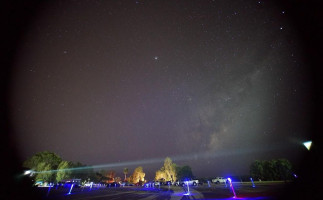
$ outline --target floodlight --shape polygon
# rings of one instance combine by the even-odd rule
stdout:
[[[309,150],[310,150],[312,143],[312,141],[306,141],[308,142],[304,142],[303,145]]]

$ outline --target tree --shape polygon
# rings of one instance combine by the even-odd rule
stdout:
[[[162,169],[156,171],[155,180],[158,181],[165,181],[166,179],[166,175],[164,167],[160,168]]]
[[[146,180],[144,179],[145,175],[145,172],[144,174],[143,169],[140,165],[139,167],[137,167],[134,171],[132,175],[132,183],[136,183]]]
[[[97,183],[98,182],[107,181],[105,180],[104,179],[104,175],[103,177],[102,171],[100,172],[95,172],[94,181],[95,179]]]
[[[133,180],[133,176],[131,175],[128,177],[127,177],[126,181],[130,183],[131,183],[135,182]]]
[[[126,175],[127,175],[129,170],[127,169],[129,168],[124,168],[123,172],[125,176],[124,180],[126,180],[127,179]]]
[[[156,173],[155,180],[172,181],[172,182],[177,180],[176,168],[176,164],[172,162],[171,158],[167,157],[166,157],[164,161],[164,165],[163,166],[160,170],[156,171]]]
[[[167,157],[166,156],[164,163],[165,179],[167,181],[172,181],[172,182],[177,180],[176,169],[176,164],[172,162],[171,158]]]
[[[180,180],[187,179],[193,179],[194,177],[190,166],[186,165],[182,167],[176,167],[177,178]]]
[[[86,169],[85,173],[85,177],[86,181],[99,182],[98,178],[93,168],[92,167],[88,167],[88,169]]]
[[[57,169],[58,165],[60,164],[62,160],[61,157],[54,153],[46,151],[41,152],[37,153],[23,163],[23,167],[29,168],[36,171],[40,171],[42,170],[38,169],[39,164],[43,162],[47,164],[51,167],[51,170]]]
[[[116,177],[114,178],[115,182],[119,182],[117,183],[121,182],[121,177]]]
[[[114,177],[115,179],[116,172],[114,170],[110,170],[108,171],[104,174],[105,178],[105,181],[106,179],[108,183],[114,182],[115,181]]]
[[[75,162],[69,162],[70,164],[70,168],[74,168],[73,169],[71,172],[71,178],[77,179],[81,179],[83,181],[87,181],[90,177],[90,173],[93,173],[93,169],[79,162],[73,163]]]
[[[283,181],[290,180],[292,177],[292,172],[291,174],[292,167],[291,163],[286,159],[277,159],[274,164],[276,177],[275,181],[276,180],[285,180]]]
[[[284,159],[280,159],[274,160],[269,161],[266,160],[262,161],[257,160],[252,163],[250,167],[250,174],[251,176],[259,179],[268,180],[288,180],[292,178],[291,172],[292,166],[290,162],[288,160]]]
[[[56,176],[56,180],[57,182],[61,182],[63,180],[70,179],[72,174],[72,171],[70,170],[65,170],[70,168],[72,167],[70,162],[66,161],[62,161],[59,165],[57,169],[58,169],[58,171]]]
[[[33,170],[37,172],[35,178],[36,181],[53,182],[56,178],[56,173],[51,170],[56,170],[59,164],[61,163],[62,159],[56,154],[51,152],[45,151],[37,153],[23,163],[23,167],[25,167]]]
[[[55,178],[54,177],[54,173],[52,172],[52,168],[51,164],[43,162],[39,162],[41,163],[38,163],[37,167],[36,167],[39,172],[37,173],[35,179],[36,177],[36,182],[40,181],[45,182],[53,182]]]
[[[263,175],[264,171],[263,173],[263,161],[256,160],[251,164],[250,169],[250,175],[255,178],[259,179],[263,179],[264,178]]]
[[[263,176],[265,180],[272,180],[270,181],[274,180],[275,173],[274,166],[274,160],[270,161],[265,160],[263,163]]]

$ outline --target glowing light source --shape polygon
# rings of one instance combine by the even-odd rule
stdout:
[[[304,146],[309,150],[310,150],[312,143],[312,141],[307,141],[303,143]]]
[[[28,170],[24,172],[24,175],[27,175],[31,173],[31,172],[32,171]]]
[[[35,171],[31,170],[26,170],[25,172],[24,170],[24,175],[28,175],[32,176],[34,172],[35,174]]]
[[[70,189],[68,193],[66,194],[69,195],[70,195],[73,188],[74,184],[72,184]]]
[[[254,182],[251,176],[250,179],[252,183],[252,187],[256,187],[255,186]]]
[[[228,178],[229,183],[232,191],[234,195],[233,198],[237,198],[236,194],[233,187],[231,178]]]
[[[48,197],[49,193],[51,189],[51,187],[54,187],[50,185],[49,186],[46,196]]]
[[[92,190],[93,182],[91,182],[90,185],[90,192]]]
[[[186,181],[187,189],[187,193],[183,194],[186,195],[190,195],[190,193],[188,181]]]

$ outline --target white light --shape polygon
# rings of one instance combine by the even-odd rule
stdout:
[[[32,171],[28,170],[24,172],[24,175],[27,175],[31,173],[31,172]]]
[[[304,142],[303,145],[309,150],[310,150],[312,143],[312,141],[306,141],[308,142]]]

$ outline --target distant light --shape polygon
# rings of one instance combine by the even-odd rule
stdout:
[[[303,145],[309,150],[310,150],[312,143],[312,141],[306,141],[308,142],[304,142]]]
[[[31,170],[26,170],[24,173],[24,175],[28,175],[32,176],[35,171]]]
[[[32,171],[28,170],[24,172],[24,175],[27,175],[31,173],[31,172]]]

